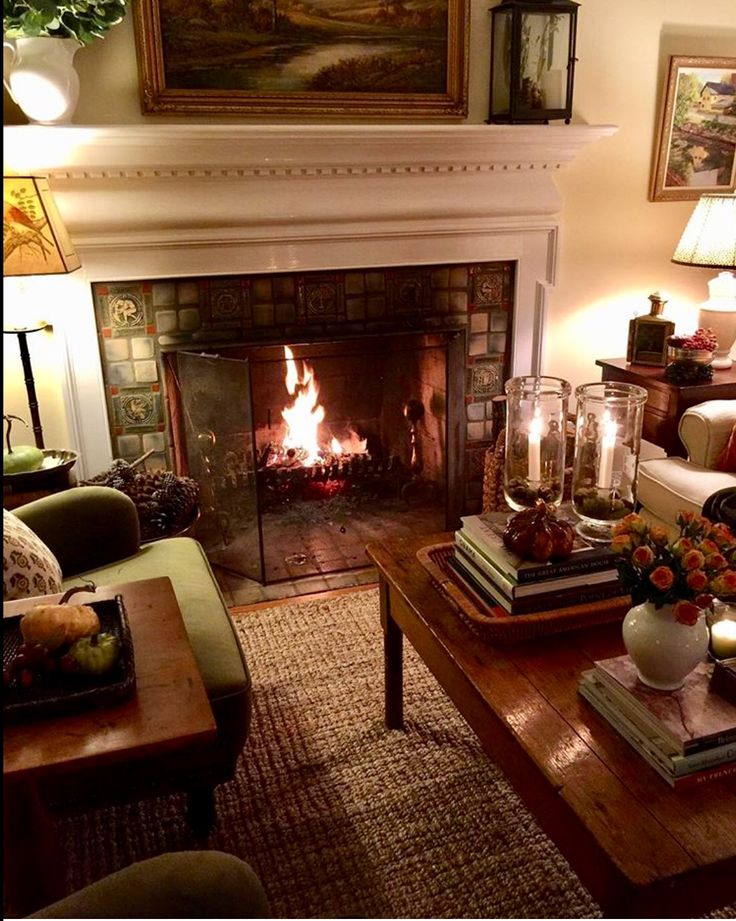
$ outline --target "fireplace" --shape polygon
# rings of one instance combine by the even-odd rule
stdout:
[[[298,344],[229,346],[204,352],[172,351],[163,355],[174,453],[179,471],[198,479],[203,499],[198,536],[214,564],[265,583],[365,567],[365,543],[381,538],[442,531],[456,521],[463,507],[463,472],[460,418],[464,407],[465,336],[456,328],[428,333],[403,332]]]
[[[511,261],[358,268],[348,270],[97,283],[93,287],[113,455],[132,460],[145,454],[149,469],[166,468],[195,478],[201,486],[202,513],[197,533],[213,563],[266,583],[366,566],[365,543],[381,538],[456,528],[461,514],[478,510],[482,488],[483,455],[495,436],[495,402],[511,369],[515,264]]]
[[[151,463],[173,464],[171,434],[168,430],[162,352],[210,350],[229,345],[307,345],[404,333],[440,335],[457,328],[466,343],[462,406],[455,424],[462,427],[463,501],[467,509],[480,501],[479,466],[493,429],[485,405],[500,376],[541,371],[548,296],[555,283],[560,197],[554,178],[586,145],[616,132],[613,126],[359,125],[151,125],[20,127],[6,129],[4,155],[7,168],[47,175],[83,265],[81,271],[57,280],[49,312],[60,351],[64,443],[79,452],[79,478],[99,474],[113,458],[152,451]],[[509,283],[502,305],[476,304],[471,269],[508,271]],[[337,295],[332,302],[321,297],[331,286]],[[412,291],[422,296],[411,306]]]

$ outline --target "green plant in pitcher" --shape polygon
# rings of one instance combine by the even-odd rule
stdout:
[[[39,37],[73,38],[83,44],[90,44],[95,38],[102,38],[109,29],[121,22],[125,15],[127,0],[62,0],[58,3],[51,0],[4,0],[4,34],[7,39]]]

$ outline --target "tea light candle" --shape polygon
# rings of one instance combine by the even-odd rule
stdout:
[[[605,410],[603,417],[603,432],[601,440],[601,451],[597,485],[600,489],[610,489],[612,480],[613,462],[614,451],[618,426],[611,418],[609,410]]]
[[[534,411],[534,416],[529,425],[528,442],[528,480],[537,482],[541,482],[541,442],[542,422],[539,409],[537,406]]]
[[[736,620],[724,619],[713,622],[711,628],[710,634],[712,653],[718,658],[728,658],[736,656]]]

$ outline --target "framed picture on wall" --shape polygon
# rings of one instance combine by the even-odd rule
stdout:
[[[705,192],[732,192],[736,187],[736,57],[696,57],[672,56],[663,98],[650,196],[651,201],[696,200]]]
[[[385,119],[414,117],[461,118],[467,115],[468,28],[469,0],[268,0],[141,0],[133,5],[143,113],[208,114],[247,116],[320,116]]]

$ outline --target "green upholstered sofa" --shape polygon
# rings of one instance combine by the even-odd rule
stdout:
[[[114,489],[100,486],[79,486],[15,508],[14,513],[32,529],[56,555],[61,567],[65,588],[87,579],[102,585],[166,576],[170,577],[218,727],[218,755],[187,777],[177,777],[175,761],[166,772],[174,788],[186,788],[189,793],[190,822],[204,834],[214,818],[213,786],[232,777],[248,731],[251,703],[251,682],[248,668],[225,602],[200,544],[190,537],[167,538],[141,545],[138,516],[131,498]],[[126,768],[125,783],[134,797],[135,779]],[[149,780],[141,781],[142,788],[149,789]]]
[[[132,864],[29,916],[36,918],[156,918],[270,918],[269,904],[261,883],[249,864],[232,855],[217,851],[188,851],[164,854]]]

